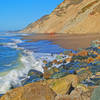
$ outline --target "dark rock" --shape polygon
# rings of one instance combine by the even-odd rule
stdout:
[[[43,77],[43,73],[39,71],[32,69],[28,72],[28,76],[35,76],[40,78]]]

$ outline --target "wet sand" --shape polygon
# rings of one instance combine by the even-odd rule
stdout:
[[[79,48],[85,48],[89,47],[89,46],[91,43],[91,41],[96,40],[100,40],[100,33],[98,34],[81,34],[83,35],[76,34],[72,35],[64,34],[56,34],[50,33],[52,34],[37,34],[29,36],[25,36],[24,38],[26,39],[30,39],[30,41],[28,42],[35,41],[44,40],[48,40],[53,41],[54,44],[58,44],[62,47],[68,49],[72,49],[77,50]]]

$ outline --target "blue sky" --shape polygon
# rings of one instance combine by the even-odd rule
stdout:
[[[51,13],[55,7],[63,1],[64,0],[0,0],[0,30],[17,30],[21,29],[25,27],[29,24],[35,21],[44,15]]]

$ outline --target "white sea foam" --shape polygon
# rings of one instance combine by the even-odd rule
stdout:
[[[17,43],[7,43],[3,46],[6,46],[12,48],[17,48],[19,47],[15,44]]]
[[[1,77],[0,78],[0,94],[4,94],[10,89],[13,87],[14,88],[20,86],[22,86],[22,81],[28,78],[28,77],[27,75],[30,69],[34,69],[43,73],[43,63],[42,61],[44,60],[51,61],[55,59],[56,59],[56,57],[57,55],[50,56],[52,55],[50,54],[44,54],[40,53],[42,54],[37,54],[32,51],[26,50],[24,50],[24,47],[21,48],[16,45],[19,43],[20,43],[24,42],[19,39],[11,39],[14,41],[11,43],[7,43],[3,45],[6,46],[7,46],[11,48],[22,49],[23,49],[22,52],[23,50],[23,54],[20,58],[21,66],[19,66],[15,69],[13,69],[9,72],[7,72],[9,73],[5,75]]]
[[[16,49],[25,49],[22,47],[18,47],[17,45],[18,43],[22,43],[23,41],[19,39],[10,39],[14,42],[3,43],[3,47],[4,46]]]
[[[22,81],[26,79],[27,78],[29,77],[27,75],[30,69],[32,69],[39,70],[37,71],[43,72],[42,63],[40,60],[36,60],[34,56],[34,53],[33,52],[28,50],[24,50],[24,47],[18,47],[17,45],[18,43],[22,43],[23,41],[19,39],[12,39],[13,42],[11,44],[11,42],[3,44],[5,46],[12,48],[19,49],[23,49],[23,54],[20,58],[21,66],[19,66],[15,69],[13,69],[9,72],[7,72],[9,73],[1,77],[0,78],[0,94],[4,94],[10,89],[13,87],[14,88],[20,86],[22,86]]]
[[[7,92],[10,88],[15,87],[13,88],[20,86],[22,86],[22,81],[27,78],[29,77],[27,75],[30,69],[33,69],[43,72],[42,63],[41,61],[37,61],[34,57],[34,53],[29,51],[27,51],[27,54],[26,51],[24,51],[26,54],[28,56],[22,56],[20,59],[23,64],[22,68],[20,69],[16,69],[12,70],[5,76],[0,77],[0,94],[3,94]]]
[[[22,43],[23,41],[19,39],[10,39],[14,41],[14,43],[18,44],[16,43]]]

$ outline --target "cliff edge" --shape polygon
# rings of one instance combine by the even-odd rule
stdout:
[[[29,25],[24,29],[21,31],[19,32],[26,33],[66,33],[73,34],[77,33],[78,34],[95,33],[99,33],[100,31],[100,0],[65,0],[59,5],[58,5],[50,15],[47,15],[43,17],[35,22]]]

